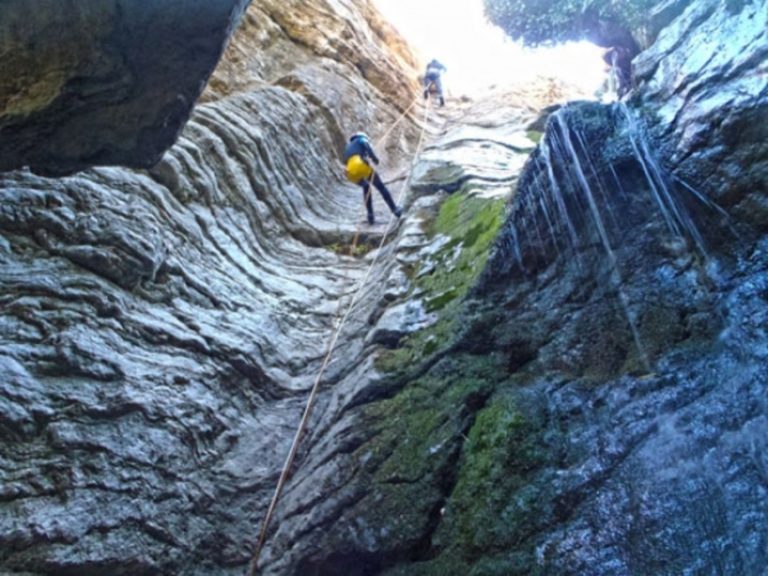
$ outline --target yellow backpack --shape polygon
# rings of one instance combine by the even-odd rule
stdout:
[[[370,179],[373,173],[373,170],[363,159],[360,155],[354,155],[349,158],[346,166],[347,178],[352,182],[356,184],[358,183],[363,179]]]

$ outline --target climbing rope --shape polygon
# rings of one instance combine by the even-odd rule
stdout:
[[[321,379],[329,363],[342,329],[350,315],[378,260],[379,255],[392,227],[394,215],[391,214],[384,233],[378,246],[377,252],[368,268],[364,277],[354,292],[346,311],[334,329],[323,361],[312,387],[300,422],[281,472],[275,491],[264,519],[247,576],[256,576],[258,572],[258,564],[261,553],[266,540],[268,529],[297,453],[301,437],[306,429],[311,412],[318,395]],[[398,195],[397,206],[401,205],[409,186],[413,167],[423,144],[430,108],[430,103],[428,99],[417,147],[412,158],[408,176]],[[416,97],[413,102],[377,142],[377,146],[382,143],[385,139],[410,111],[420,98]],[[352,245],[357,242],[359,235],[358,228]],[[372,184],[368,188],[367,194],[370,195]]]

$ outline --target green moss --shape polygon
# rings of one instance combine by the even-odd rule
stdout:
[[[466,462],[455,492],[455,505],[469,509],[477,505],[477,497],[495,498],[498,493],[493,488],[501,481],[508,478],[507,464],[517,464],[528,468],[530,460],[537,458],[534,450],[528,446],[521,434],[525,429],[525,419],[508,401],[498,401],[479,413],[470,434],[466,449]],[[466,535],[471,536],[471,530],[466,530]],[[518,444],[524,446],[522,450]],[[469,520],[465,515],[464,520]]]
[[[437,543],[447,549],[458,549],[462,556],[470,560],[501,554],[503,558],[484,567],[490,573],[524,574],[532,565],[533,551],[520,544],[551,516],[550,497],[542,491],[547,482],[532,482],[533,478],[551,458],[550,450],[543,437],[543,427],[535,411],[521,406],[510,396],[502,396],[478,413],[465,445],[456,486],[445,508],[445,517],[435,538]],[[520,558],[513,558],[504,552],[514,547]],[[491,570],[491,565],[499,567],[501,572]]]
[[[370,404],[363,410],[361,427],[370,437],[355,453],[360,483],[371,493],[361,508],[353,513],[359,522],[379,534],[389,534],[390,543],[411,547],[429,530],[428,526],[445,496],[445,485],[455,473],[455,462],[462,444],[466,418],[466,407],[483,402],[496,384],[496,375],[500,372],[495,357],[462,356],[444,360],[434,367],[433,375],[415,380],[391,398]]]
[[[333,243],[327,246],[327,249],[337,254],[358,257],[362,257],[369,253],[373,248],[373,246],[365,242],[361,242],[353,246],[351,245],[345,245],[337,243]]]
[[[448,438],[456,435],[461,426],[460,409],[471,397],[484,397],[490,394],[501,373],[500,366],[501,359],[494,356],[479,357],[461,355],[444,361],[434,368],[432,376],[421,378],[413,382],[393,397],[373,404],[365,414],[370,429],[378,436],[372,444],[379,452],[378,456],[388,461],[384,464],[377,464],[379,480],[385,481],[392,476],[421,476],[430,448],[440,445]]]
[[[455,436],[461,427],[460,408],[471,397],[484,397],[490,394],[498,378],[500,360],[494,357],[476,357],[463,355],[442,361],[434,370],[431,376],[421,378],[413,382],[393,397],[372,405],[366,414],[371,429],[376,431],[378,436],[374,444],[387,453],[388,463],[380,466],[380,480],[384,480],[395,470],[403,469],[410,470],[408,476],[420,475],[430,448],[441,444],[450,436]]]
[[[457,332],[460,302],[474,284],[485,265],[492,245],[503,222],[505,200],[480,198],[462,192],[451,195],[444,201],[434,221],[428,225],[428,234],[433,238],[439,235],[448,236],[448,241],[428,262],[422,262],[410,271],[415,291],[424,300],[427,311],[440,313],[439,321],[429,328],[404,338],[399,349],[384,351],[377,360],[377,369],[387,372],[400,372],[409,367],[414,366],[451,343]],[[426,267],[435,267],[431,273],[419,276],[419,272]]]
[[[424,342],[423,351],[425,356],[429,356],[439,349],[440,345],[439,341],[435,338],[430,338],[432,339],[428,339]]]
[[[545,437],[545,423],[538,411],[520,400],[514,391],[500,394],[489,404],[482,407],[489,394],[514,383],[499,380],[500,359],[493,355],[482,357],[464,355],[448,360],[432,369],[431,376],[420,379],[391,399],[371,408],[372,412],[390,423],[380,429],[373,445],[379,446],[378,453],[367,461],[373,472],[372,486],[386,485],[380,503],[366,509],[366,519],[389,513],[424,525],[425,503],[442,507],[441,522],[432,537],[434,557],[426,561],[400,565],[386,572],[387,576],[534,575],[542,573],[536,563],[534,545],[525,539],[552,520],[551,495],[545,492],[550,482],[533,481],[555,456]],[[456,475],[452,493],[446,502],[437,494],[440,490],[438,479]],[[478,411],[473,424],[465,437],[467,408]],[[472,406],[479,397],[482,404]],[[460,447],[463,452],[456,462]]]
[[[489,200],[462,194],[455,194],[444,202],[438,215],[430,230],[432,236],[440,234],[448,236],[450,240],[443,249],[435,255],[434,260],[437,264],[434,273],[417,278],[417,287],[428,294],[443,295],[449,293],[455,298],[461,298],[466,294],[481,272],[487,260],[490,248],[503,222],[504,199]]]
[[[446,305],[457,297],[457,291],[453,289],[440,295],[430,299],[426,303],[427,311],[432,312],[437,311],[445,307]]]
[[[455,314],[441,316],[436,324],[403,338],[398,349],[382,351],[376,360],[375,365],[378,370],[392,374],[406,372],[425,359],[439,350],[443,349],[451,343],[457,331]]]
[[[537,144],[539,144],[543,136],[543,132],[538,131],[534,130],[530,130],[526,132],[526,137],[527,135],[528,139]]]
[[[475,355],[458,353],[442,358],[425,377],[409,381],[408,386],[390,398],[372,404],[365,410],[365,428],[372,435],[357,454],[373,496],[358,513],[370,529],[393,535],[399,546],[409,547],[421,539],[445,501],[446,489],[458,479],[457,487],[449,501],[450,529],[444,530],[445,542],[436,546],[441,552],[431,561],[393,568],[389,573],[432,576],[472,574],[475,550],[495,534],[504,535],[499,523],[482,519],[482,513],[493,516],[509,491],[521,488],[524,474],[538,461],[533,440],[528,441],[529,423],[510,401],[500,401],[483,411],[482,406],[504,379],[506,357],[502,354]],[[407,378],[406,373],[452,344],[460,330],[472,321],[461,303],[481,272],[504,218],[504,199],[483,199],[464,193],[456,193],[445,200],[426,232],[433,237],[446,236],[442,249],[410,270],[414,293],[424,300],[429,311],[439,314],[435,325],[404,338],[399,348],[382,353],[377,361],[377,369]],[[511,565],[508,558],[498,561],[498,574]],[[509,485],[508,466],[521,471]],[[477,410],[482,415],[465,438]],[[507,519],[525,512],[510,510]],[[520,496],[517,500],[524,507],[528,497]]]

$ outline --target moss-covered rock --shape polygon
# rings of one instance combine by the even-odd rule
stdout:
[[[413,281],[411,297],[418,297],[424,300],[427,311],[440,313],[438,321],[430,327],[410,335],[401,342],[399,348],[383,352],[377,360],[377,367],[386,372],[398,372],[417,365],[451,344],[460,327],[460,302],[474,284],[485,266],[491,246],[497,235],[503,221],[505,200],[500,198],[487,199],[462,191],[449,196],[441,205],[435,219],[427,224],[429,237],[443,236],[449,239],[438,251],[415,265],[410,271]]]

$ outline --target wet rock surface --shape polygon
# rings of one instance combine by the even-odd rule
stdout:
[[[759,34],[738,34],[752,55],[714,69],[699,67],[712,82],[681,101],[674,98],[691,83],[666,72],[658,54],[629,105],[578,104],[551,110],[543,143],[531,155],[534,120],[552,102],[532,87],[474,102],[450,103],[430,117],[425,146],[415,161],[420,106],[382,144],[382,172],[396,196],[405,191],[405,214],[379,251],[384,225],[363,226],[362,250],[344,254],[363,218],[359,190],[343,181],[337,155],[348,133],[365,126],[375,139],[410,105],[409,57],[398,49],[382,59],[381,44],[395,40],[369,7],[344,1],[278,3],[271,0],[252,6],[179,142],[149,171],[102,168],[55,180],[20,171],[0,175],[0,556],[0,570],[13,574],[242,574],[337,315],[374,259],[380,259],[343,330],[262,557],[263,574],[398,575],[760,573],[766,564],[767,414],[765,387],[766,250],[759,209],[743,210],[746,200],[761,205],[759,189],[744,196],[742,185],[761,181],[762,148],[747,130],[743,146],[713,132],[699,148],[685,138],[689,126],[760,113],[765,93],[753,80],[764,46]],[[675,2],[655,50],[676,59],[716,28],[751,31],[764,3],[700,3],[682,13]],[[716,193],[696,176],[697,165],[721,158],[736,177],[722,176]],[[743,74],[754,98],[733,98],[724,112],[709,95],[738,85]],[[387,221],[383,202],[374,196],[378,221]]]
[[[767,416],[762,321],[767,306],[761,294],[765,267],[760,213],[742,211],[726,199],[761,178],[764,149],[748,130],[740,142],[726,141],[724,131],[700,129],[704,139],[693,147],[686,126],[715,126],[721,119],[759,115],[765,100],[761,73],[765,3],[691,3],[687,12],[674,8],[673,23],[645,58],[656,58],[659,68],[625,105],[581,104],[551,115],[544,143],[533,155],[517,181],[517,196],[483,278],[459,313],[458,330],[441,341],[441,321],[427,330],[414,369],[395,368],[393,382],[377,386],[380,400],[365,407],[361,428],[345,423],[353,450],[347,459],[334,459],[334,470],[353,478],[340,492],[333,483],[326,489],[348,504],[345,514],[318,516],[301,544],[284,546],[305,557],[297,564],[304,572],[396,575],[761,573],[766,562],[765,446]],[[482,163],[484,149],[468,150],[466,167],[428,149],[414,179],[415,191],[444,189]],[[695,59],[695,47],[728,43],[723,31],[741,29],[738,52],[732,47],[690,75],[662,74],[665,58]],[[716,157],[736,178],[721,178],[714,189],[695,172]],[[703,69],[708,79],[686,99],[660,97],[689,89]],[[716,93],[724,96],[734,107],[716,105]],[[744,81],[757,91],[729,90]],[[695,24],[689,23],[693,10],[703,10]],[[751,188],[753,203],[763,187]]]
[[[670,167],[724,207],[732,207],[738,217],[765,230],[766,216],[762,192],[768,185],[768,168],[766,164],[766,141],[768,136],[763,119],[767,115],[768,89],[768,6],[763,0],[730,2],[708,1],[692,3],[660,33],[656,43],[634,61],[634,70],[641,87],[637,102],[656,126],[657,138]]]
[[[391,256],[401,268],[390,271],[391,284],[383,295],[392,294],[392,303],[371,328],[370,339],[383,345],[365,364],[351,374],[348,383],[321,402],[323,414],[312,437],[312,447],[283,497],[286,505],[270,547],[265,552],[265,571],[270,574],[378,574],[401,563],[410,564],[430,555],[430,539],[456,476],[463,437],[496,380],[495,363],[484,358],[477,363],[451,345],[462,329],[462,300],[480,274],[516,178],[515,167],[521,166],[533,146],[525,131],[538,112],[525,104],[538,98],[546,106],[545,85],[538,95],[535,89],[506,93],[502,98],[450,105],[436,113],[429,140],[411,170],[407,219],[400,225],[398,245]],[[502,163],[511,168],[504,176],[499,176]],[[465,381],[470,370],[475,372],[471,382]]]
[[[340,185],[329,164],[316,163],[314,175],[332,184],[297,206],[295,192],[308,184],[300,176],[278,185],[260,153],[269,135],[246,120],[249,107],[272,110],[273,120],[288,124],[286,98],[292,119],[301,114],[301,104],[283,89],[272,89],[237,97],[219,107],[201,107],[180,142],[155,170],[167,187],[149,175],[108,168],[56,181],[16,173],[3,177],[2,230],[8,248],[3,255],[3,372],[12,374],[3,384],[4,487],[3,565],[9,569],[59,574],[92,564],[94,573],[213,573],[246,561],[252,532],[253,494],[266,489],[283,456],[278,430],[290,431],[302,401],[293,392],[305,389],[319,360],[338,298],[358,275],[360,269],[328,249],[310,222],[322,219],[324,226],[351,227],[340,215],[356,211],[358,198],[334,195],[332,185]],[[226,142],[238,131],[248,132],[253,147],[228,148]],[[315,139],[319,148],[331,138],[299,127],[296,140]],[[290,152],[270,155],[272,163],[294,162]],[[231,520],[217,528],[221,513]]]

